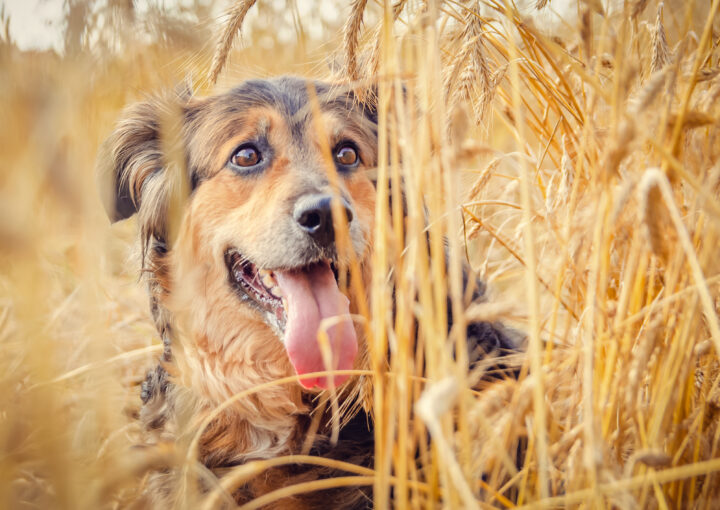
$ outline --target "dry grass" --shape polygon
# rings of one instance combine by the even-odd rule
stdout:
[[[720,1],[637,1],[605,14],[600,2],[579,2],[579,19],[549,35],[501,0],[382,4],[357,1],[340,6],[344,17],[310,36],[296,10],[290,20],[270,3],[241,0],[221,28],[207,22],[208,10],[200,3],[179,13],[158,9],[142,14],[122,3],[90,3],[69,13],[66,54],[20,52],[5,35],[0,50],[3,132],[0,142],[0,381],[0,506],[11,508],[93,508],[137,505],[143,474],[167,461],[192,470],[217,489],[186,506],[213,508],[228,502],[223,490],[279,462],[320,460],[284,458],[242,466],[218,483],[186,460],[188,444],[149,450],[130,449],[138,435],[131,411],[139,405],[138,383],[161,349],[131,255],[135,233],[133,221],[108,227],[95,190],[93,171],[96,151],[123,106],[149,92],[174,86],[189,76],[218,78],[222,87],[251,76],[292,73],[323,77],[331,48],[338,50],[339,79],[377,81],[380,130],[379,202],[369,327],[378,460],[373,470],[357,469],[324,485],[373,484],[377,508],[593,507],[715,509],[720,501],[720,256]],[[464,256],[490,283],[496,304],[468,309],[468,318],[501,317],[529,334],[521,377],[475,392],[461,360],[452,360],[449,343],[463,343],[463,327],[447,332],[446,295],[462,324],[460,261]],[[402,177],[410,213],[405,221],[382,200]],[[418,318],[420,351],[410,353],[409,323]],[[527,2],[541,13],[557,2]],[[427,366],[427,381],[415,377],[423,359]],[[283,29],[294,30],[298,40],[283,41]],[[242,28],[242,49],[229,51]],[[393,284],[396,315],[387,313]],[[519,465],[515,454],[519,444],[526,449]],[[313,487],[286,487],[285,495]],[[393,354],[388,365],[383,361],[388,345]]]

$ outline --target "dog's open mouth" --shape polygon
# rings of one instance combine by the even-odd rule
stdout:
[[[244,295],[253,300],[261,309],[274,315],[276,322],[272,325],[284,332],[287,320],[286,307],[284,303],[284,297],[273,272],[268,270],[260,269],[246,259],[236,250],[229,250],[226,255],[226,261],[230,274],[231,281],[240,288]]]
[[[332,262],[325,260],[292,269],[272,270],[259,268],[234,249],[226,251],[225,257],[231,283],[240,291],[241,298],[251,300],[264,316],[269,325],[274,328],[283,341],[290,360],[299,375],[333,369],[345,370],[351,369],[357,350],[357,340],[355,330],[349,316],[349,300],[337,287],[337,270]],[[343,383],[349,376],[322,377],[301,379],[303,386],[310,388],[317,386],[324,388]]]

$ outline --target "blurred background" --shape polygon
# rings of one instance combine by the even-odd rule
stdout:
[[[0,42],[0,346],[0,508],[95,508],[123,501],[123,486],[137,484],[142,467],[126,466],[128,447],[136,442],[133,414],[139,406],[139,384],[159,355],[159,339],[151,320],[135,244],[136,231],[134,219],[111,226],[99,201],[94,174],[97,147],[109,135],[123,107],[157,92],[206,76],[227,3],[207,1],[188,2],[78,1],[4,1]],[[341,25],[339,5],[323,0],[316,3],[277,2],[258,5],[248,18],[247,28],[219,88],[258,75],[328,73],[328,48]]]
[[[139,384],[162,350],[141,281],[134,218],[110,226],[99,200],[94,175],[96,152],[126,105],[189,80],[199,95],[224,89],[248,78],[286,74],[349,79],[381,77],[390,95],[409,80],[408,105],[421,105],[412,123],[386,103],[390,142],[399,155],[387,170],[414,180],[426,194],[431,232],[447,237],[453,260],[464,257],[489,284],[496,307],[467,310],[474,319],[502,319],[528,333],[529,343],[520,378],[479,393],[445,361],[428,361],[431,387],[445,377],[454,377],[454,397],[420,420],[411,411],[425,388],[393,379],[375,405],[388,411],[378,423],[388,442],[380,449],[375,488],[378,508],[467,508],[466,492],[482,507],[521,507],[543,501],[546,507],[715,508],[720,497],[720,387],[718,311],[720,304],[720,108],[720,26],[717,0],[524,1],[348,2],[331,0],[261,1],[251,7],[216,85],[206,78],[233,2],[190,0],[9,0],[0,5],[0,45],[0,508],[137,508],[147,504],[137,495],[141,480],[164,453],[136,456]],[[404,254],[409,240],[393,230],[388,211],[380,218],[396,273],[395,287],[409,296],[410,313],[424,316],[429,325],[420,331],[426,345],[447,348],[441,313],[417,297],[412,275],[430,280],[443,299],[450,293],[447,276]],[[400,324],[377,319],[392,343],[405,334]],[[416,373],[393,357],[388,371],[408,377]],[[434,447],[415,456],[437,418]],[[528,449],[519,467],[512,460],[519,443]],[[352,47],[360,48],[359,68],[350,67]]]

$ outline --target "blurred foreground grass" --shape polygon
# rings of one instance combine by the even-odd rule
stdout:
[[[495,1],[338,5],[338,15],[309,32],[294,4],[251,3],[241,42],[220,75],[220,88],[257,75],[294,74],[378,80],[381,138],[388,141],[389,162],[378,169],[382,194],[384,178],[403,178],[408,188],[411,219],[406,226],[392,220],[392,212],[379,207],[376,236],[386,255],[375,259],[374,307],[382,311],[391,269],[400,311],[418,315],[431,389],[416,415],[412,411],[425,386],[410,381],[415,372],[406,323],[381,314],[373,317],[371,345],[378,359],[388,342],[394,354],[388,372],[376,365],[374,406],[380,437],[374,487],[377,507],[409,508],[543,505],[547,507],[714,508],[720,503],[720,386],[718,310],[720,303],[720,31],[718,1],[665,2],[663,12],[655,1],[619,2],[611,12],[603,2],[579,2],[579,15],[548,34],[542,25]],[[142,505],[137,493],[142,475],[170,451],[136,456],[130,448],[138,439],[132,413],[139,404],[138,384],[160,350],[133,255],[134,221],[109,226],[98,200],[93,173],[96,150],[125,104],[191,78],[200,94],[213,89],[207,77],[222,25],[212,24],[208,5],[138,11],[131,2],[69,2],[64,53],[22,52],[6,36],[0,46],[0,332],[0,507],[88,508]],[[504,318],[529,333],[528,354],[520,381],[504,382],[478,394],[449,357],[440,304],[448,293],[458,303],[456,263],[464,255],[491,285],[496,305],[468,309],[471,318]],[[424,209],[430,216],[431,251],[417,249]],[[452,263],[448,269],[434,262],[447,234]],[[514,452],[519,441],[528,446],[522,465],[516,468]],[[432,449],[423,446],[427,426],[435,438]]]

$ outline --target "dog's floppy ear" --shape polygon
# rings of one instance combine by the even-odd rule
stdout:
[[[160,107],[154,99],[133,105],[126,110],[109,138],[103,143],[98,156],[97,164],[98,180],[101,198],[107,214],[111,221],[115,222],[129,217],[138,211],[144,181],[148,177],[162,170],[162,158],[159,135],[159,123]]]
[[[155,97],[133,105],[125,110],[114,131],[100,148],[97,163],[97,175],[100,195],[108,217],[113,222],[127,218],[138,212],[148,180],[161,174],[164,164],[160,136],[160,125],[164,114],[174,106],[185,106],[192,96],[192,91],[187,85],[175,90],[169,97]]]

